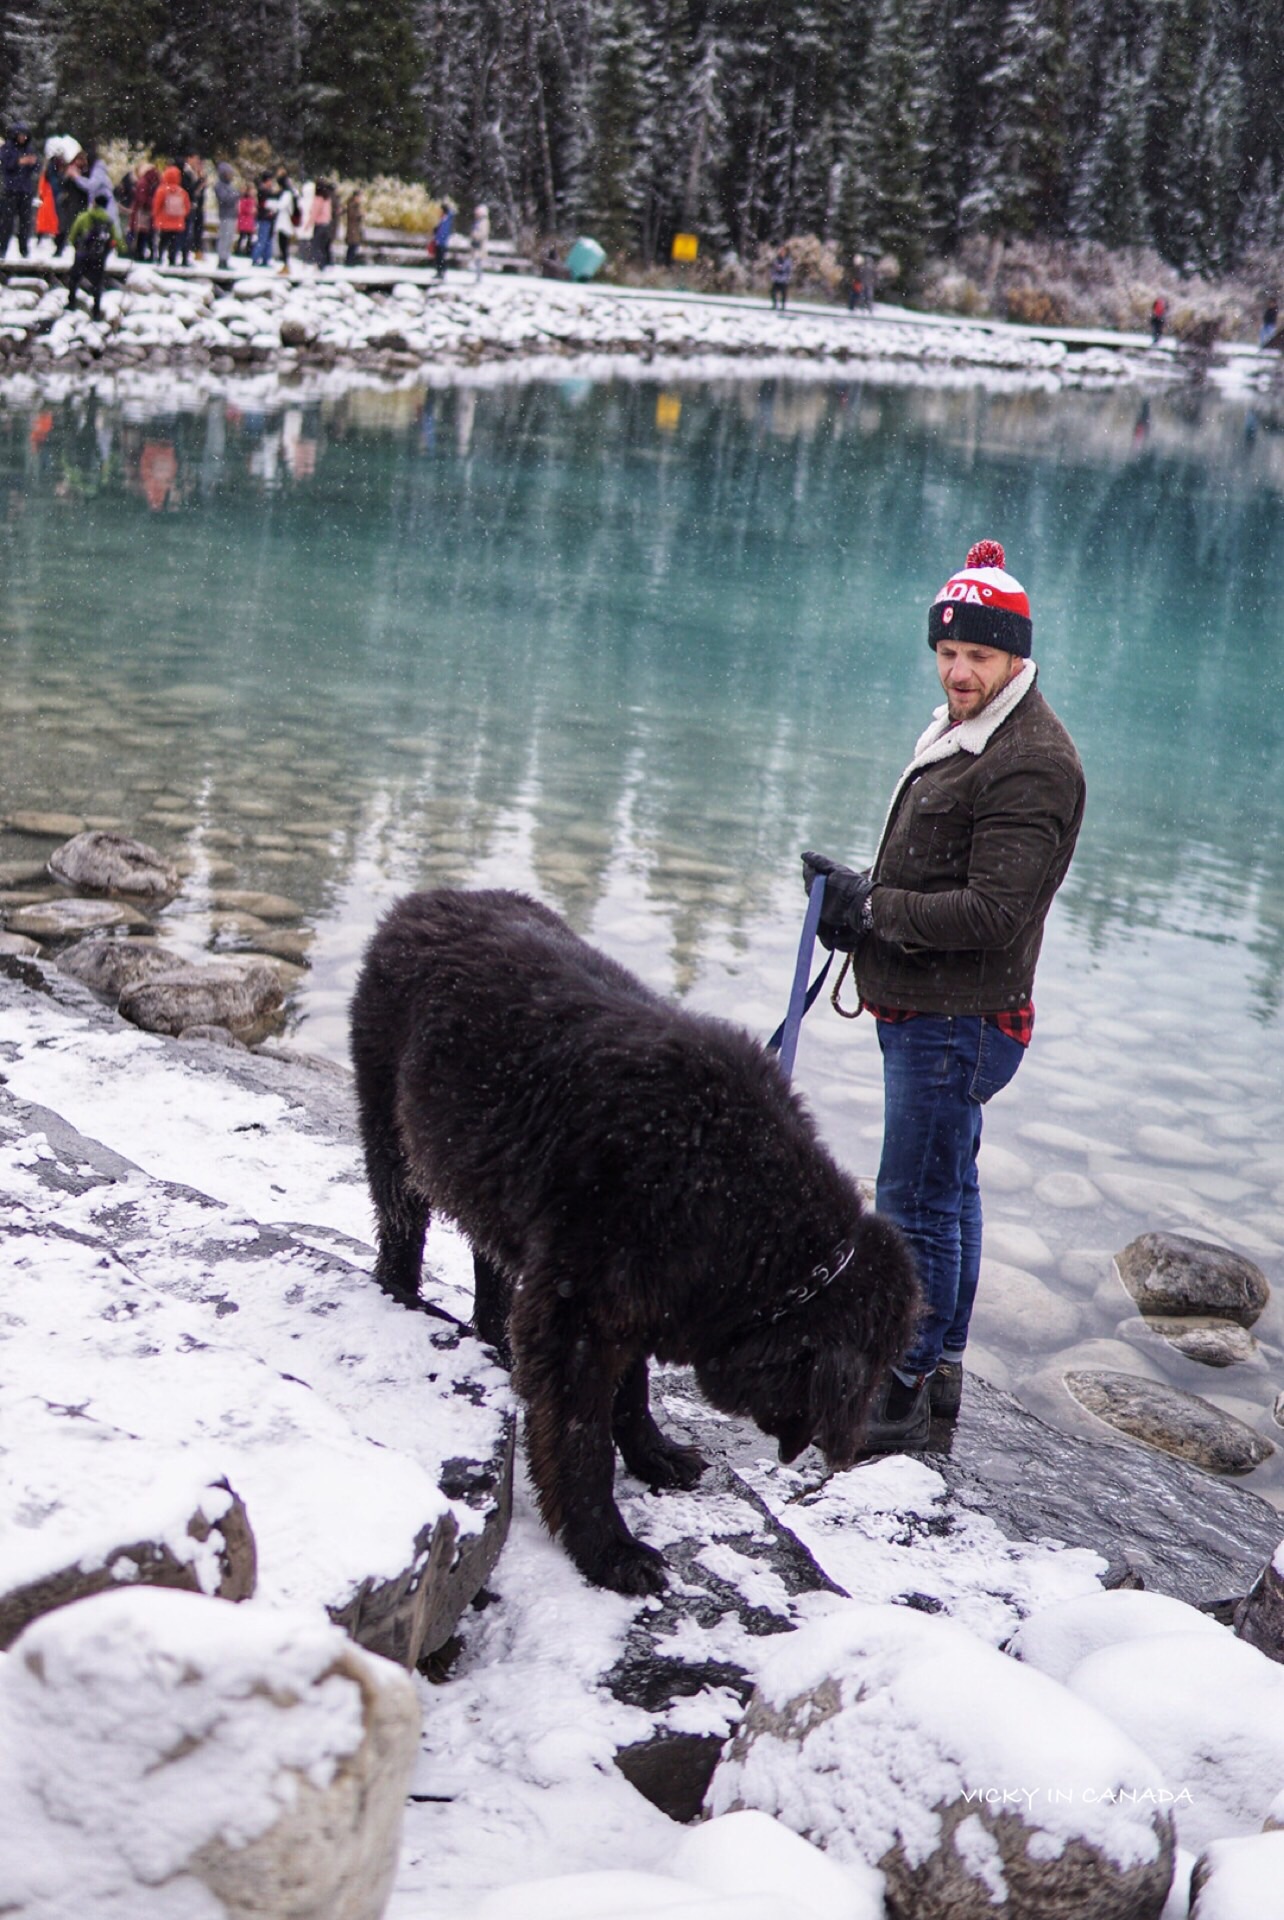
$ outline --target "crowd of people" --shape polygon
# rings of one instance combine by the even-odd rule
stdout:
[[[212,191],[215,205],[217,266],[229,270],[234,255],[248,257],[252,265],[289,271],[292,257],[324,269],[333,263],[335,246],[342,243],[346,266],[360,265],[365,234],[365,204],[359,187],[344,196],[324,177],[295,182],[286,168],[241,178],[226,160],[211,169],[197,152],[167,165],[151,162],[113,182],[99,153],[68,138],[53,137],[40,153],[27,126],[18,123],[0,147],[0,260],[15,237],[21,257],[28,258],[33,241],[48,236],[55,255],[72,250],[71,301],[83,280],[93,295],[97,314],[106,260],[113,249],[138,260],[186,266],[205,254],[207,205]]]

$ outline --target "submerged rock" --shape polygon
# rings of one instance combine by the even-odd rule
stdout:
[[[124,1017],[148,1031],[178,1036],[195,1027],[214,1026],[225,1028],[236,1038],[252,1044],[278,1028],[283,1018],[284,994],[276,972],[265,963],[187,966],[129,986],[122,991],[118,1007]]]
[[[1224,1247],[1176,1233],[1157,1231],[1141,1235],[1116,1256],[1120,1277],[1142,1313],[1148,1316],[1213,1316],[1233,1320],[1248,1328],[1261,1315],[1271,1292],[1263,1271],[1246,1257]]]
[[[252,915],[263,921],[274,922],[295,920],[301,917],[303,910],[298,903],[283,896],[264,891],[248,890],[219,890],[213,897],[213,908],[220,913],[240,913]]]
[[[34,811],[20,811],[8,816],[4,824],[12,831],[39,838],[55,837],[63,841],[84,831],[86,824],[81,817],[69,813]]]
[[[1122,1373],[1085,1370],[1066,1373],[1066,1386],[1079,1403],[1115,1429],[1150,1446],[1218,1474],[1240,1474],[1249,1472],[1274,1452],[1272,1444],[1243,1423],[1199,1397],[1172,1386]]]
[[[87,934],[112,930],[145,931],[151,926],[145,915],[121,902],[105,900],[56,899],[16,909],[8,918],[9,931],[25,934],[48,945],[56,945],[81,939]]]
[[[78,890],[144,899],[159,905],[173,898],[180,884],[176,869],[148,844],[117,832],[87,831],[75,836],[49,856],[48,871],[59,881]]]
[[[1211,1367],[1220,1368],[1251,1362],[1259,1357],[1260,1350],[1254,1336],[1237,1321],[1198,1317],[1168,1318],[1138,1316],[1122,1323],[1119,1329],[1120,1336],[1144,1345],[1158,1336],[1187,1358]]]

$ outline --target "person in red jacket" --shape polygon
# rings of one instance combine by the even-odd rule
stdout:
[[[179,168],[170,165],[164,171],[153,200],[152,217],[157,263],[162,263],[167,257],[170,265],[178,265],[191,208],[190,197],[182,186]]]

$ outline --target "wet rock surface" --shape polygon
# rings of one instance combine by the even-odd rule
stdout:
[[[1264,1568],[1234,1615],[1234,1629],[1237,1635],[1275,1661],[1284,1663],[1284,1556],[1278,1554]]]
[[[145,931],[151,926],[145,914],[123,903],[114,901],[64,898],[18,907],[7,916],[7,931],[25,935],[50,946],[77,941],[92,933],[111,931]]]
[[[1205,1366],[1220,1369],[1235,1365],[1249,1364],[1260,1359],[1260,1349],[1252,1333],[1238,1322],[1207,1317],[1162,1318],[1157,1316],[1139,1316],[1133,1320],[1123,1322],[1119,1329],[1120,1337],[1143,1345],[1158,1337],[1186,1358]]]
[[[1240,1421],[1210,1403],[1180,1389],[1127,1374],[1077,1369],[1066,1374],[1066,1385],[1079,1403],[1125,1435],[1217,1474],[1247,1474],[1273,1452],[1272,1444]]]
[[[1139,1584],[1198,1606],[1244,1595],[1274,1552],[1281,1532],[1280,1516],[1263,1500],[1179,1460],[1140,1446],[1086,1440],[1059,1432],[1027,1411],[1011,1396],[968,1373],[960,1421],[954,1429],[935,1423],[927,1462],[941,1472],[956,1502],[991,1516],[1007,1536],[1028,1541],[1051,1538],[1096,1550],[1108,1564],[1110,1584]]]
[[[185,965],[131,983],[120,993],[119,1008],[123,1016],[146,1031],[176,1036],[197,1027],[220,1027],[250,1045],[283,1025],[284,992],[274,968],[246,961],[205,966]]]
[[[158,977],[171,976],[187,970],[191,964],[182,956],[149,939],[119,938],[108,936],[91,936],[59,951],[54,962],[60,971],[79,981],[115,1005],[126,989]]]
[[[1158,1231],[1141,1234],[1116,1256],[1121,1279],[1145,1316],[1212,1316],[1230,1320],[1249,1328],[1261,1314],[1271,1294],[1266,1277],[1255,1263],[1230,1249],[1180,1234]]]

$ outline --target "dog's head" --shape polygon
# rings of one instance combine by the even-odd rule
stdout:
[[[780,1459],[786,1465],[814,1443],[833,1470],[842,1470],[856,1459],[874,1388],[885,1372],[906,1351],[921,1300],[908,1247],[896,1229],[879,1215],[864,1214],[850,1240],[778,1294],[714,1355],[701,1357],[694,1370],[702,1392],[719,1411],[749,1418],[778,1441]]]

